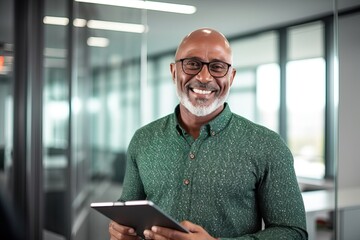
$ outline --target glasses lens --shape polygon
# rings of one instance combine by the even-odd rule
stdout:
[[[209,65],[209,70],[211,75],[214,76],[221,77],[225,75],[227,73],[228,69],[228,65],[226,63],[222,62],[210,62]]]
[[[202,62],[194,59],[184,59],[183,62],[183,68],[185,73],[190,74],[196,74],[201,70],[202,66]]]

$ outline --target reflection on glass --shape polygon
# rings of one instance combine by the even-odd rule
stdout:
[[[9,178],[10,170],[13,164],[11,155],[13,138],[13,75],[12,70],[13,54],[11,44],[2,42],[3,39],[0,38],[0,191],[7,191],[10,186]]]
[[[68,167],[68,160],[67,156],[68,146],[68,137],[70,110],[69,103],[68,72],[67,64],[68,58],[66,40],[68,19],[66,17],[67,1],[61,1],[45,0],[45,16],[53,16],[63,18],[67,21],[64,21],[65,25],[44,24],[44,40],[43,103],[43,137],[42,135],[44,152],[43,159],[43,178],[44,200],[44,227],[47,233],[52,233],[65,236],[69,225],[66,218],[67,216],[67,200],[68,192],[67,188],[69,176],[67,171]]]
[[[14,74],[13,70],[14,66],[14,41],[13,37],[15,31],[13,18],[14,20],[14,1],[1,1],[0,4],[0,190],[2,195],[5,194],[9,201],[13,201],[8,193],[11,193],[11,172],[13,168],[12,152],[13,146],[13,120],[14,108],[13,104],[14,100],[13,88],[14,84]]]

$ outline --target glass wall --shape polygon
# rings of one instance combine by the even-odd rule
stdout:
[[[0,99],[0,192],[1,196],[8,195],[11,184],[10,174],[13,164],[11,156],[13,137],[13,77],[14,41],[13,37],[14,33],[14,29],[13,22],[9,21],[8,24],[2,23],[0,25]],[[11,1],[2,1],[0,4],[0,14],[8,19],[13,19],[14,17],[13,11],[14,7],[14,3]]]
[[[44,84],[43,129],[44,153],[44,218],[45,238],[62,237],[69,239],[94,237],[100,233],[103,235],[106,228],[101,223],[107,224],[104,218],[99,226],[103,231],[92,231],[88,226],[90,211],[88,206],[90,201],[116,199],[115,196],[107,196],[109,183],[120,184],[123,177],[126,147],[133,133],[140,125],[140,62],[143,30],[137,33],[111,30],[101,27],[105,24],[124,23],[134,23],[141,24],[143,11],[124,8],[90,4],[79,2],[47,0],[44,17]],[[121,190],[115,187],[117,198]]]
[[[68,222],[69,210],[63,210],[69,208],[68,200],[69,194],[70,175],[68,170],[70,165],[69,156],[70,145],[69,138],[69,125],[70,114],[69,99],[70,95],[69,86],[70,82],[69,77],[69,61],[70,57],[69,52],[69,21],[68,13],[69,3],[66,1],[60,1],[46,0],[44,14],[44,50],[43,107],[43,154],[43,182],[44,204],[44,222],[45,236],[56,234],[56,235],[69,237],[68,232],[72,223]]]

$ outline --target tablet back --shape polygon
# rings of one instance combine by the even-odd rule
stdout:
[[[155,205],[152,201],[129,201],[124,203],[120,202],[91,203],[91,207],[95,209],[114,221],[122,225],[128,226],[134,228],[138,235],[144,238],[143,232],[145,229],[149,229],[153,226],[158,226],[170,228],[180,231],[185,232],[189,232],[172,218]]]

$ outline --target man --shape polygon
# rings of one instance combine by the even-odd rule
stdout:
[[[297,182],[293,166],[293,159],[289,150],[277,134],[264,127],[255,124],[231,112],[226,100],[236,72],[232,65],[232,53],[228,40],[220,33],[208,27],[194,31],[185,37],[179,46],[175,55],[175,62],[169,65],[180,102],[174,113],[143,127],[136,132],[129,146],[127,165],[122,194],[120,201],[147,199],[152,201],[188,229],[190,234],[156,226],[143,232],[147,239],[163,240],[167,239],[186,240],[205,239],[209,240],[220,239],[307,239],[304,209],[302,198]],[[137,239],[133,229],[111,222],[109,228],[111,239]],[[262,231],[262,219],[266,227]]]

